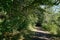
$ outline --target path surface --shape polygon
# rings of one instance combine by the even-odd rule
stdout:
[[[34,28],[37,30],[32,30],[36,33],[35,34],[32,39],[33,40],[51,40],[51,36],[49,32],[47,31],[43,31],[42,28],[38,27]]]

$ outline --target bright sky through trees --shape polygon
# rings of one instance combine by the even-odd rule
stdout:
[[[51,6],[51,11],[55,13],[58,13],[60,10],[60,4],[56,6],[54,5],[52,8]]]

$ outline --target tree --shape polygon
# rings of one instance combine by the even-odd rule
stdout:
[[[22,31],[24,34],[23,30],[28,30],[28,27],[30,27],[30,25],[35,26],[35,22],[37,21],[37,17],[38,13],[36,15],[36,11],[41,10],[39,11],[43,13],[45,10],[39,7],[39,5],[49,5],[50,6],[55,5],[55,2],[50,0],[0,0],[0,13],[1,11],[2,12],[4,13],[2,14],[1,13],[0,14],[1,14],[0,16],[1,16],[0,19],[3,20],[0,24],[0,29],[1,37],[0,35],[1,40],[2,40],[4,36],[6,39],[8,35],[9,37],[8,38],[11,36],[16,36],[13,34],[15,29],[15,31],[20,31],[18,32],[22,34]],[[3,14],[3,16],[3,19],[2,17]],[[2,31],[2,29],[3,29],[3,30]]]

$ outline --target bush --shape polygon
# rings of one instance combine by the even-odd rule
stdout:
[[[53,14],[45,13],[44,18],[42,25],[43,29],[47,30],[48,31],[52,34],[56,35],[60,35],[60,29],[59,31],[60,27],[60,17],[59,13],[55,14]]]

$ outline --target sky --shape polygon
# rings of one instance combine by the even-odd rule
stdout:
[[[50,11],[48,12],[57,13],[60,11],[60,3],[59,5],[55,5],[47,9]],[[41,8],[44,9],[46,5],[40,5]]]
[[[56,6],[54,5],[51,10],[56,13],[58,13],[60,10],[60,4]]]

